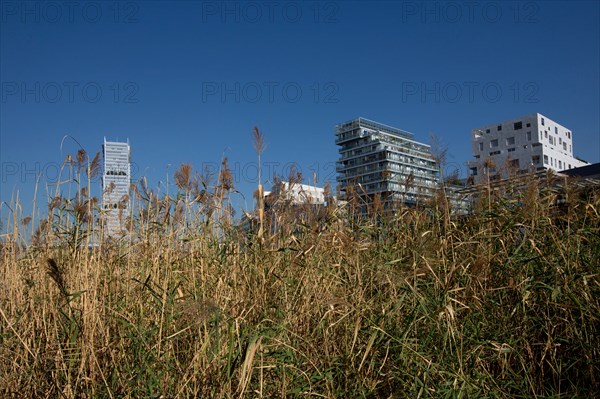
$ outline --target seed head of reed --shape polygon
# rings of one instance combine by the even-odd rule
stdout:
[[[234,189],[234,185],[233,176],[230,169],[228,165],[228,160],[226,156],[222,162],[221,168],[218,179],[219,186],[221,190],[226,192],[230,191]]]
[[[256,152],[259,156],[266,150],[267,145],[264,139],[264,135],[260,131],[258,127],[254,127],[253,130],[253,147]]]
[[[78,150],[76,157],[76,165],[78,170],[80,170],[84,168],[85,167],[85,163],[87,156],[87,155],[86,151],[82,148]]]
[[[86,170],[86,173],[88,173],[88,178],[91,179],[95,177],[99,174],[101,170],[100,153],[101,152],[97,152],[92,161],[90,165],[88,170]]]
[[[187,193],[190,189],[191,178],[192,172],[192,165],[188,163],[180,165],[179,169],[175,172],[174,176],[177,187],[183,191]]]

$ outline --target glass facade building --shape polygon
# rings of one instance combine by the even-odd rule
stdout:
[[[378,195],[387,203],[396,202],[413,205],[433,195],[438,183],[438,166],[429,146],[414,140],[414,134],[364,118],[358,118],[339,124],[335,127],[336,143],[339,147],[340,158],[336,165],[337,181],[340,189],[347,197],[350,191],[354,191],[368,202]]]

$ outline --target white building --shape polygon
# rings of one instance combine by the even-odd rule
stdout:
[[[105,224],[105,233],[110,236],[122,235],[125,230],[127,220],[130,214],[130,208],[129,191],[131,179],[130,156],[130,149],[129,142],[112,142],[104,140],[103,148],[104,162],[104,168],[102,180],[103,191],[102,196],[102,205]]]
[[[292,184],[286,181],[282,181],[278,184],[274,185],[271,191],[267,193],[265,193],[267,198],[271,194],[278,198],[288,201],[293,205],[325,205],[326,200],[325,197],[325,192],[324,188],[297,183]]]
[[[525,116],[477,128],[472,130],[472,152],[475,159],[468,162],[469,174],[476,184],[484,181],[488,178],[506,178],[511,170],[517,173],[523,173],[543,169],[551,169],[558,171],[584,166],[589,164],[578,159],[573,156],[573,134],[571,130],[538,113]]]

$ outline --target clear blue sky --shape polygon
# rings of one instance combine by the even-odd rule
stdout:
[[[293,162],[311,181],[316,170],[319,185],[335,179],[334,164],[338,156],[333,133],[334,125],[360,115],[413,132],[418,140],[428,142],[432,131],[449,147],[448,165],[466,175],[465,163],[471,156],[470,129],[537,111],[573,130],[575,154],[591,162],[600,162],[600,15],[598,1],[507,2],[253,2],[171,1],[22,2],[1,0],[0,79],[2,83],[0,125],[1,201],[8,201],[16,189],[30,208],[36,172],[53,181],[58,163],[79,148],[68,140],[61,153],[60,144],[65,133],[74,136],[90,154],[100,150],[103,139],[130,139],[136,179],[144,175],[155,188],[182,163],[192,163],[197,170],[207,165],[214,170],[224,154],[230,160],[238,189],[249,199],[256,186],[255,156],[251,143],[251,127],[258,126],[267,137],[265,180],[285,172]],[[236,200],[239,206],[251,207],[252,201]],[[0,218],[8,215],[3,207]]]

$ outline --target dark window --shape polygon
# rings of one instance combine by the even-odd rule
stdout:
[[[497,131],[501,131],[502,129],[502,125],[498,125],[497,127]]]
[[[527,127],[531,127],[531,123],[527,123],[526,126]]]
[[[541,122],[542,126],[545,126],[545,119],[543,118],[541,118]]]
[[[486,133],[490,133],[490,129],[486,129]]]
[[[515,148],[510,148],[506,151],[509,152],[514,152],[515,150]]]
[[[514,130],[518,130],[522,129],[522,123],[521,121],[519,122],[514,123]]]

